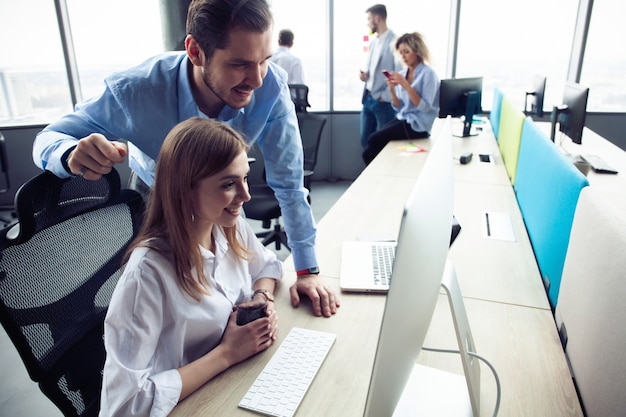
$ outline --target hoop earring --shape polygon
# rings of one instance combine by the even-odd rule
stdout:
[[[191,217],[192,222],[195,222],[195,216],[192,212]]]

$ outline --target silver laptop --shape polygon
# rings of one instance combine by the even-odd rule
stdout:
[[[389,287],[397,242],[391,238],[384,241],[380,240],[372,241],[363,240],[347,241],[342,242],[342,251],[340,281],[340,289],[347,292],[374,292],[387,293]],[[441,139],[450,143],[451,133],[451,121],[447,119],[433,143]],[[453,217],[451,243],[460,230],[460,226]],[[453,159],[449,151],[450,161]],[[401,228],[405,226],[403,221]]]
[[[342,243],[342,261],[340,279],[340,286],[343,291],[364,292],[387,292],[390,284],[393,264],[395,257],[396,242],[358,241],[347,241]]]

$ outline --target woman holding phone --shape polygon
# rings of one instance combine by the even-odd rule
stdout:
[[[389,141],[394,140],[425,138],[429,137],[434,121],[438,114],[439,108],[439,79],[433,68],[428,63],[430,59],[430,54],[423,37],[419,32],[405,33],[398,38],[395,44],[396,51],[401,55],[403,61],[407,68],[400,72],[383,71],[387,79],[387,84],[392,98],[391,103],[397,114],[396,118],[385,125],[378,131],[373,133],[369,136],[368,145],[364,150],[362,156],[366,165],[370,163]]]

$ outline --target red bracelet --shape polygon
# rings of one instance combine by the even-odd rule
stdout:
[[[320,267],[314,267],[306,269],[296,271],[297,276],[311,275],[312,274],[316,275],[320,273],[319,268]]]

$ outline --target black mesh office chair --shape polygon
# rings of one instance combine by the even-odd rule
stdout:
[[[303,112],[307,112],[307,108],[311,106],[308,100],[309,89],[307,85],[301,84],[289,84],[290,91],[292,100],[295,104],[296,112],[300,113]]]
[[[323,130],[327,120],[325,117],[319,115],[308,113],[298,113],[297,116],[302,140],[304,156],[304,185],[310,192],[311,186],[311,181],[317,161],[319,147]]]
[[[261,221],[263,229],[269,229],[265,232],[260,232],[255,235],[262,240],[263,245],[275,244],[275,249],[279,251],[283,245],[290,251],[285,230],[280,222],[281,210],[278,202],[271,187],[266,183],[265,176],[265,169],[263,157],[256,143],[249,152],[249,157],[254,158],[255,162],[251,163],[248,178],[249,191],[252,199],[243,205],[246,218]]]
[[[89,181],[79,177],[60,179],[47,171],[27,182],[18,190],[15,199],[19,222],[13,228],[4,230],[0,236],[0,321],[19,353],[32,380],[38,383],[41,390],[66,416],[97,416],[99,409],[104,359],[103,324],[112,292],[120,275],[121,258],[128,245],[139,230],[143,214],[143,200],[137,192],[130,190],[120,190],[120,178],[115,170],[98,181]]]

